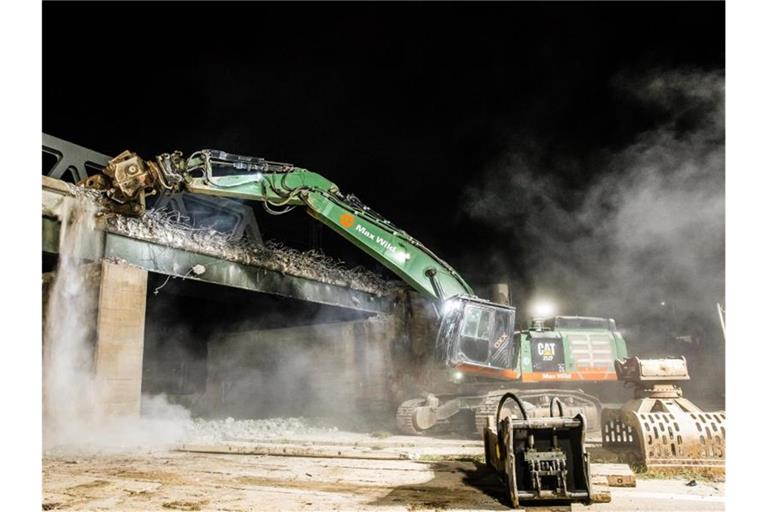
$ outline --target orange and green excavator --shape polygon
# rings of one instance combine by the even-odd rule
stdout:
[[[416,434],[429,431],[466,411],[474,413],[478,430],[482,431],[484,419],[496,409],[501,398],[512,386],[531,417],[549,415],[551,401],[557,397],[567,415],[582,414],[593,429],[600,425],[601,403],[596,397],[582,391],[576,385],[618,380],[614,362],[627,357],[626,345],[613,320],[587,317],[555,317],[536,321],[529,329],[515,332],[515,307],[481,299],[453,268],[420,242],[351,195],[343,195],[338,186],[320,174],[289,164],[214,150],[201,150],[185,158],[178,152],[163,154],[148,162],[134,153],[125,151],[110,161],[101,174],[87,178],[80,185],[101,191],[117,213],[136,216],[145,214],[145,196],[161,193],[185,192],[258,201],[272,214],[281,214],[299,207],[387,267],[432,304],[439,322],[433,349],[433,364],[453,384],[454,394],[429,394],[403,402],[397,412],[397,424],[404,433]],[[635,428],[643,428],[641,423],[634,422]]]

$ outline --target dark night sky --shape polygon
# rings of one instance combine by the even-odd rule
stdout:
[[[43,128],[46,132],[111,155],[130,148],[147,157],[176,148],[187,152],[208,147],[295,163],[320,172],[423,241],[475,283],[495,280],[483,273],[482,252],[510,246],[501,234],[468,218],[461,206],[465,193],[503,153],[530,140],[562,160],[571,158],[583,170],[596,153],[623,147],[639,133],[665,121],[662,114],[628,100],[612,83],[617,75],[665,69],[722,69],[724,65],[724,3],[702,3],[376,4],[262,4],[150,3],[43,3]],[[307,242],[311,220],[296,212],[282,227],[271,220],[264,223],[267,238],[286,238],[298,247]],[[329,234],[323,236],[326,250],[350,261],[373,266],[367,258]],[[582,170],[563,177],[576,189],[591,177]]]

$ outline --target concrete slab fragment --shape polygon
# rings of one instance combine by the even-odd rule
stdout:
[[[593,476],[601,476],[605,477],[609,486],[614,487],[636,487],[636,478],[635,474],[627,464],[609,464],[593,463],[590,467]]]

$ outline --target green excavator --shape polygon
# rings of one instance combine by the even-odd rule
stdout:
[[[338,186],[319,174],[290,164],[268,161],[262,158],[236,155],[216,150],[201,150],[185,158],[178,152],[162,154],[150,162],[127,150],[111,160],[101,173],[83,180],[80,185],[101,191],[117,214],[143,216],[148,195],[185,191],[191,193],[259,201],[271,214],[282,214],[298,206],[388,268],[420,294],[433,309],[439,325],[434,328],[433,362],[454,386],[455,393],[439,395],[429,394],[403,402],[397,410],[397,424],[403,432],[413,434],[426,432],[465,411],[471,411],[481,433],[488,415],[494,411],[511,384],[530,417],[550,414],[552,400],[556,399],[567,417],[582,414],[593,429],[600,426],[601,403],[597,398],[574,387],[574,383],[604,383],[619,379],[613,361],[627,357],[626,346],[612,319],[579,317],[558,317],[534,323],[530,329],[515,331],[515,308],[507,304],[495,303],[479,298],[467,282],[447,263],[417,240],[351,195],[343,195]]]

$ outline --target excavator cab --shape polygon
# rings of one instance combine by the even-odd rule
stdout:
[[[475,373],[484,373],[514,369],[519,355],[519,344],[514,343],[515,307],[497,304],[474,297],[458,296],[444,301],[441,310],[441,322],[436,341],[436,359],[450,368],[459,368]]]
[[[512,380],[518,378],[517,365],[519,357],[520,337],[514,333],[515,319],[515,307],[497,304],[471,296],[460,295],[444,300],[440,305],[440,321],[435,348],[435,361],[440,368],[448,371],[450,380],[458,384],[473,376],[506,380]],[[417,435],[429,430],[439,424],[445,424],[462,410],[472,409],[482,400],[482,396],[472,397],[439,397],[430,393],[425,396],[407,400],[398,407],[396,419],[399,430],[404,433]]]

